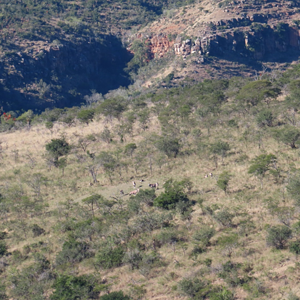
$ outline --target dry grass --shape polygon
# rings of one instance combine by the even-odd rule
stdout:
[[[108,199],[112,196],[117,197],[121,188],[125,193],[132,190],[131,179],[145,178],[141,188],[147,187],[149,183],[158,181],[160,185],[170,178],[180,180],[187,177],[192,180],[195,194],[190,196],[195,200],[202,198],[206,206],[217,204],[220,208],[226,207],[237,215],[233,221],[236,226],[244,219],[250,218],[255,226],[248,234],[239,236],[239,247],[234,250],[231,260],[242,263],[250,263],[253,267],[250,275],[264,283],[268,290],[268,299],[278,299],[279,292],[287,295],[289,290],[282,287],[292,287],[295,294],[299,293],[296,276],[289,269],[295,267],[295,258],[288,250],[276,251],[266,246],[265,237],[266,233],[265,226],[278,224],[278,220],[267,211],[262,200],[271,196],[279,199],[282,205],[292,205],[292,201],[286,197],[286,202],[282,202],[282,191],[285,185],[276,185],[271,177],[267,176],[264,181],[264,189],[261,190],[259,181],[247,173],[250,159],[265,152],[277,154],[279,165],[286,171],[299,167],[298,153],[268,137],[263,137],[264,146],[261,150],[255,141],[241,142],[239,138],[244,130],[238,129],[230,131],[231,152],[217,168],[208,156],[198,156],[180,157],[160,169],[155,165],[152,177],[146,166],[140,169],[137,175],[131,167],[128,172],[123,171],[122,177],[115,175],[112,186],[103,172],[98,175],[99,185],[89,186],[91,179],[83,164],[77,163],[74,155],[70,155],[68,164],[63,177],[60,170],[53,168],[49,170],[44,162],[45,146],[50,140],[64,135],[70,143],[77,144],[76,135],[85,136],[89,134],[97,135],[106,126],[114,131],[117,121],[109,123],[102,119],[88,124],[69,128],[56,124],[52,134],[42,125],[33,127],[29,130],[25,130],[0,134],[3,148],[0,177],[0,183],[3,189],[8,185],[21,183],[26,192],[32,196],[32,191],[25,182],[35,173],[40,173],[49,179],[50,185],[41,188],[44,201],[49,204],[47,211],[57,210],[66,199],[71,199],[80,204],[82,199],[94,193],[99,193]],[[212,259],[212,266],[217,267],[228,260],[217,243],[218,238],[226,233],[235,232],[238,228],[224,228],[209,216],[204,214],[201,208],[196,205],[190,222],[175,218],[174,223],[189,241],[195,230],[205,224],[215,227],[217,232],[206,252],[202,254],[194,261],[189,256],[193,247],[193,243],[188,242],[188,247],[184,252],[179,243],[175,248],[167,244],[160,248],[158,252],[166,266],[153,269],[146,278],[136,270],[132,271],[126,266],[113,270],[101,271],[101,276],[106,277],[113,286],[113,290],[122,290],[129,292],[129,285],[145,285],[147,292],[143,299],[181,299],[173,288],[181,278],[206,270],[203,261],[207,258]],[[27,216],[24,220],[28,226],[38,222],[46,231],[46,235],[34,239],[30,233],[26,239],[11,238],[8,242],[10,251],[22,250],[24,246],[43,241],[51,246],[46,255],[53,260],[60,249],[65,235],[54,230],[60,218],[50,213],[41,218]],[[161,134],[156,117],[152,117],[148,132],[141,132],[136,124],[132,137],[127,137],[126,142],[134,142],[138,145],[151,133]],[[224,170],[229,171],[233,176],[230,183],[227,195],[216,186],[216,177]],[[112,151],[123,146],[115,136],[116,143],[107,144],[99,140],[87,148],[97,153],[101,151]],[[90,260],[78,265],[78,274],[86,274],[95,271]],[[211,142],[223,135],[222,127],[214,127],[207,139]],[[209,271],[204,275],[217,285],[225,285],[215,274]],[[235,291],[239,299],[249,299],[249,294],[239,287]],[[28,153],[34,157],[37,165],[33,168],[29,168]],[[244,153],[249,157],[243,162],[235,162]],[[158,231],[155,231],[145,236],[145,240],[151,240]],[[12,225],[4,221],[0,228],[3,230]],[[76,182],[77,192],[71,191],[71,182]],[[19,150],[19,159],[15,161],[13,151]],[[203,178],[209,172],[213,172],[214,178]],[[13,213],[7,217],[11,222],[16,217]],[[14,234],[11,226],[9,233]],[[128,196],[123,198],[126,204]],[[25,266],[20,263],[19,268]],[[295,272],[299,272],[296,266]]]

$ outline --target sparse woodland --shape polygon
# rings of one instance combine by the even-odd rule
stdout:
[[[4,107],[0,109],[0,299],[25,300],[51,300],[100,299],[104,300],[177,299],[245,300],[256,299],[300,299],[299,277],[300,273],[300,115],[300,64],[295,64],[283,71],[267,72],[267,67],[253,78],[235,77],[198,82],[187,74],[179,80],[179,73],[195,62],[193,57],[185,60],[170,52],[162,58],[149,61],[151,54],[143,41],[137,41],[132,45],[135,55],[126,56],[130,29],[135,30],[162,15],[168,17],[180,6],[200,1],[185,0],[119,1],[115,0],[63,1],[10,0],[0,2],[1,62],[0,98]],[[83,62],[78,59],[88,54],[95,59],[94,52],[86,52],[83,46],[92,43],[102,53],[112,54],[109,58],[101,56],[108,65],[100,72],[92,72],[93,60],[85,60],[81,72],[71,64],[61,73],[48,69],[48,75],[41,79],[37,65],[44,60],[43,53],[30,57],[40,41],[55,47],[75,46],[85,55],[75,56],[75,66]],[[20,100],[26,93],[39,101],[62,107],[71,103],[81,106],[40,110],[24,108]],[[102,95],[99,89],[100,83],[109,91],[111,78],[127,85]],[[224,68],[216,58],[207,56],[203,67],[215,66],[215,70]],[[115,64],[119,78],[106,70],[114,70],[108,62],[112,57],[115,62],[123,61],[122,65]],[[19,53],[20,49],[28,51],[23,61]],[[29,67],[18,68],[26,59]],[[299,1],[293,1],[290,6],[297,7]],[[228,1],[222,1],[219,6],[226,6]],[[124,36],[112,37],[121,32]],[[146,88],[151,80],[154,84]]]
[[[300,136],[298,106],[299,64],[274,78],[265,75],[257,81],[237,77],[227,80],[206,81],[193,85],[167,89],[134,97],[109,95],[80,108],[47,110],[38,116],[28,111],[14,120],[9,112],[1,116],[1,195],[0,208],[1,216],[0,237],[1,299],[290,299],[296,299],[300,296],[298,281],[300,269],[298,258],[300,251],[299,226],[299,144]],[[149,184],[160,184],[152,189]],[[128,193],[138,190],[133,196]]]

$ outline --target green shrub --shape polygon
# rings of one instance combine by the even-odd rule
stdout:
[[[199,299],[204,299],[207,297],[205,296],[209,294],[210,289],[206,283],[197,278],[185,278],[180,281],[178,285],[180,290],[186,295],[192,298]]]
[[[124,295],[122,291],[117,291],[119,292],[113,292],[109,294],[101,296],[99,299],[102,300],[130,300],[130,297],[126,295]]]
[[[95,263],[101,267],[105,269],[107,269],[115,267],[119,267],[122,263],[123,258],[125,253],[123,247],[121,246],[117,246],[119,247],[113,248],[113,249],[109,247],[101,249],[96,255],[95,259]]]
[[[223,209],[213,214],[213,218],[219,223],[223,226],[226,227],[232,227],[233,225],[232,221],[234,217],[234,215],[229,212],[228,209]]]
[[[265,126],[272,126],[274,121],[274,117],[272,111],[268,110],[263,110],[259,112],[256,118],[256,123],[257,121],[258,126],[262,127]]]
[[[176,203],[181,202],[188,202],[189,200],[187,196],[184,193],[180,192],[172,191],[168,191],[170,192],[161,193],[158,197],[154,199],[154,203],[153,201],[154,206],[160,207],[166,209],[173,209],[176,207]]]
[[[169,137],[162,137],[157,141],[156,145],[157,149],[164,153],[170,158],[176,158],[179,152],[181,146],[178,139],[177,138]]]
[[[88,124],[89,122],[93,121],[94,116],[95,112],[93,109],[87,109],[85,110],[83,109],[78,112],[77,117],[78,118],[80,122]]]
[[[179,236],[178,238],[179,233],[173,229],[164,229],[166,230],[162,230],[159,234],[155,236],[155,240],[157,240],[160,244],[164,245],[165,244],[169,244],[180,241],[179,240]]]
[[[277,225],[273,226],[268,229],[267,236],[266,240],[268,245],[275,247],[277,249],[281,249],[285,248],[287,241],[291,238],[292,234],[292,230],[288,227],[283,225]]]
[[[299,255],[300,253],[300,241],[298,240],[291,242],[289,246],[289,250],[293,253],[297,255]]]
[[[0,233],[0,240],[2,240],[6,238],[7,236],[7,232],[3,231],[1,232]]]
[[[61,253],[59,252],[56,258],[56,262],[58,265],[62,265],[66,263],[76,263],[81,261],[86,258],[91,256],[91,253],[87,250],[89,250],[89,245],[85,242],[79,242],[72,238],[70,238],[70,239],[64,242]]]
[[[217,181],[217,186],[225,192],[225,194],[226,194],[228,187],[229,182],[231,177],[233,177],[226,171],[222,172],[219,176],[218,180]]]
[[[41,235],[45,233],[45,230],[38,225],[36,224],[35,223],[32,227],[33,236],[36,237]]]
[[[59,157],[69,154],[71,147],[68,143],[64,138],[60,139],[52,139],[50,143],[46,144],[46,149],[54,158],[56,163],[58,161]]]
[[[224,287],[220,290],[215,292],[213,292],[209,294],[210,300],[231,300],[235,299],[234,294],[230,291]]]
[[[210,239],[214,236],[215,232],[215,229],[208,226],[205,226],[195,232],[193,236],[193,240],[198,243],[201,243],[201,245],[205,246],[205,247],[209,245],[209,243]]]
[[[53,285],[54,291],[50,298],[52,300],[72,300],[83,299],[81,300],[88,299],[98,299],[100,293],[96,289],[96,283],[93,277],[84,275],[80,276],[66,275],[59,275],[55,280]]]
[[[0,244],[0,257],[4,256],[7,252],[7,247],[5,242],[3,241],[1,241]]]

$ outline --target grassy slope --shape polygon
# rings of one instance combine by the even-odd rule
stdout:
[[[146,179],[141,188],[147,188],[148,183],[157,181],[161,185],[170,178],[178,180],[189,177],[193,183],[193,192],[189,197],[195,200],[202,198],[205,206],[217,205],[220,209],[227,208],[235,215],[233,220],[234,226],[230,228],[223,227],[202,210],[198,204],[194,205],[191,220],[182,220],[179,214],[175,214],[172,223],[178,232],[181,241],[174,245],[166,244],[157,250],[164,264],[153,268],[147,276],[143,276],[138,270],[131,271],[127,265],[111,270],[100,270],[100,274],[95,273],[92,257],[63,270],[77,274],[89,274],[94,273],[99,280],[104,277],[113,290],[122,290],[136,297],[130,284],[134,286],[144,286],[147,292],[142,299],[178,299],[177,283],[186,276],[205,278],[211,281],[213,285],[226,286],[234,292],[237,299],[251,299],[255,297],[262,299],[278,299],[279,293],[286,297],[290,291],[299,294],[297,280],[299,270],[296,257],[287,250],[274,250],[266,245],[265,237],[267,225],[279,224],[278,218],[268,212],[262,200],[271,197],[277,199],[281,206],[293,207],[293,202],[285,192],[286,181],[276,184],[271,176],[266,176],[262,190],[258,179],[249,175],[248,170],[252,158],[263,153],[272,153],[276,155],[284,177],[299,167],[298,152],[274,140],[267,129],[261,131],[263,135],[261,148],[258,147],[258,129],[255,124],[253,115],[242,115],[232,111],[229,115],[224,113],[219,116],[209,133],[201,122],[191,125],[194,115],[190,115],[190,120],[176,121],[174,125],[178,128],[191,130],[197,128],[202,130],[201,141],[208,145],[220,139],[227,141],[231,147],[230,153],[217,168],[208,151],[204,148],[191,155],[182,155],[175,159],[164,158],[165,162],[161,169],[155,163],[152,176],[145,157],[141,162],[137,174],[132,167],[136,154],[131,158],[121,154],[121,161],[129,163],[128,172],[123,168],[121,176],[115,171],[112,185],[102,170],[98,176],[99,185],[89,187],[91,179],[85,167],[89,162],[78,163],[75,155],[71,154],[68,159],[68,165],[63,176],[60,170],[53,168],[49,171],[43,158],[46,143],[63,134],[72,145],[77,144],[78,137],[93,134],[97,139],[87,149],[91,152],[125,150],[116,134],[112,143],[107,144],[100,140],[98,135],[106,126],[114,132],[119,124],[117,120],[110,122],[102,117],[88,125],[78,124],[74,127],[68,128],[56,123],[52,133],[42,125],[33,126],[29,131],[25,130],[0,134],[3,148],[1,174],[2,194],[12,203],[7,222],[4,218],[0,229],[8,232],[7,244],[11,253],[16,250],[23,252],[23,259],[19,262],[9,255],[5,260],[10,263],[1,276],[10,288],[8,275],[15,267],[21,269],[33,262],[33,251],[41,252],[48,258],[55,270],[55,258],[68,234],[63,232],[61,227],[64,222],[64,200],[71,199],[80,206],[80,213],[75,209],[70,213],[75,222],[89,218],[90,214],[82,205],[81,200],[88,195],[99,193],[108,199],[112,196],[119,197],[119,190],[123,189],[125,193],[132,190],[131,180]],[[230,259],[217,243],[219,237],[238,232],[239,242],[231,257],[231,261],[250,265],[245,273],[253,277],[249,284],[250,288],[234,287],[229,286],[216,275],[221,266]],[[37,215],[23,209],[18,213],[12,210],[17,208],[18,196],[13,196],[21,186],[28,197],[34,200],[34,195],[27,183],[34,173],[40,173],[49,180],[47,186],[42,186],[43,203],[50,205]],[[189,255],[194,247],[193,233],[205,224],[214,227],[217,231],[206,251],[193,260]],[[140,148],[144,140],[149,140],[153,134],[164,134],[156,115],[152,112],[148,130],[142,131],[135,123],[132,135],[127,135],[125,144],[133,142]],[[119,221],[115,224],[111,223],[109,231],[95,236],[91,245],[96,252],[104,236],[108,238],[111,233],[120,231],[124,226]],[[216,185],[216,177],[226,169],[233,175],[226,195]],[[160,230],[147,233],[141,233],[131,237],[148,246]],[[191,134],[186,137],[180,133],[184,146],[182,151],[196,147]],[[46,230],[46,234],[33,238],[30,226],[36,223]],[[273,101],[271,107],[281,121],[284,115],[281,102]],[[24,245],[31,245],[43,240],[44,246],[31,251],[26,257]],[[239,128],[228,127],[227,122],[233,118],[238,122]],[[36,160],[36,166],[30,169],[28,153]],[[203,261],[208,258],[212,259],[212,268],[206,267]],[[227,111],[232,103],[230,100],[222,106],[222,111]],[[129,196],[123,196],[123,209],[126,208]],[[209,172],[213,172],[215,178],[203,178]],[[298,211],[292,218],[292,224],[298,219]],[[117,214],[120,208],[116,204],[112,209]],[[77,149],[74,153],[85,155],[82,150]],[[15,150],[19,152],[19,159],[15,160]],[[158,156],[159,152],[152,150],[154,158]],[[157,211],[157,208],[146,208],[146,211]],[[160,104],[147,104],[153,108]],[[97,210],[96,215],[101,218],[101,212]],[[120,122],[127,120],[124,114]],[[133,215],[129,224],[137,218]],[[64,271],[57,267],[58,272]]]

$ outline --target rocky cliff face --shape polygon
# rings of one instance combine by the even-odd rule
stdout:
[[[165,34],[154,35],[148,38],[150,50],[153,54],[153,57],[162,57],[167,51],[174,51],[175,54],[184,58],[194,53],[199,56],[206,55],[221,56],[230,52],[244,57],[248,57],[259,60],[264,59],[266,55],[278,52],[285,52],[291,48],[300,50],[300,30],[295,26],[281,23],[277,25],[270,26],[266,24],[257,23],[253,23],[249,20],[252,25],[247,27],[242,30],[230,30],[220,33],[210,33],[188,39],[178,36],[173,43],[168,38]],[[218,21],[217,25],[224,25],[228,26],[246,20],[244,19],[222,21]]]

